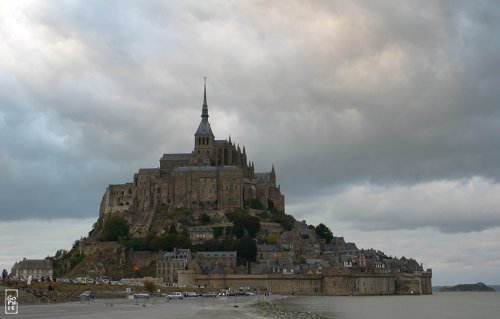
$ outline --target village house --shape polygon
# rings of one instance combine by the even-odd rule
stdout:
[[[285,256],[285,252],[282,251],[278,245],[270,245],[265,244],[261,245],[257,245],[257,259],[259,262],[263,262],[272,259],[274,259]]]
[[[177,283],[177,274],[179,270],[185,270],[190,268],[192,262],[190,249],[174,249],[174,252],[166,252],[162,254],[158,257],[156,265],[157,271],[156,278],[163,278],[163,282],[168,284],[172,284]]]
[[[11,276],[21,279],[26,279],[30,276],[38,279],[50,277],[51,279],[53,276],[53,267],[51,261],[48,259],[43,259],[39,260],[33,259],[28,259],[24,258],[23,260],[14,264],[11,270]]]
[[[193,226],[195,227],[190,227],[189,226],[188,231],[192,244],[196,245],[198,244],[202,244],[204,241],[209,240],[214,238],[214,232],[213,228],[209,227],[201,226]]]
[[[232,273],[235,266],[236,268],[237,260],[237,251],[214,251],[210,252],[206,251],[196,253],[196,257],[195,259],[203,274],[216,273]]]

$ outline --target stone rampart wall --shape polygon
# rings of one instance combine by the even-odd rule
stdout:
[[[406,294],[432,294],[431,274],[418,272],[410,274],[383,274],[361,273],[344,268],[327,272],[323,275],[287,275],[279,274],[257,275],[198,275],[191,271],[179,272],[179,284],[184,286],[203,285],[211,288],[224,289],[239,287],[258,287],[276,294],[292,294],[311,295],[315,294],[334,295],[383,295]]]

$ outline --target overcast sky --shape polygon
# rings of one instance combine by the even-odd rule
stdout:
[[[10,248],[0,253],[0,267],[10,269],[15,260],[47,256],[59,248],[70,248],[73,241],[85,235],[97,218],[100,201],[107,185],[131,181],[138,168],[157,167],[162,153],[190,152],[194,145],[194,133],[200,120],[204,78],[206,74],[211,127],[218,140],[229,136],[243,147],[259,172],[269,170],[274,162],[289,214],[314,224],[325,223],[338,235],[357,243],[358,247],[383,249],[387,255],[413,257],[434,270],[434,285],[481,281],[500,285],[500,72],[500,5],[494,1],[383,1],[235,1],[231,2],[213,1],[1,1],[0,11],[0,240]]]

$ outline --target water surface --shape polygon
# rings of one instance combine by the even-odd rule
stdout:
[[[500,318],[500,293],[496,292],[448,292],[446,293],[435,293],[431,295],[409,296],[354,296],[350,297],[324,296],[306,296],[287,298],[280,301],[281,305],[296,311],[307,311],[338,319],[432,319],[487,319]]]

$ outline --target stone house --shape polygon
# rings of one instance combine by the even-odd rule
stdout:
[[[33,259],[28,259],[24,258],[23,260],[14,264],[11,270],[11,276],[21,279],[26,279],[30,276],[40,279],[41,278],[53,277],[53,265],[49,259],[43,259],[39,260]]]
[[[389,271],[387,271],[385,263],[379,260],[373,262],[373,272],[378,273],[386,273]]]
[[[259,262],[263,262],[268,260],[275,259],[282,257],[285,257],[285,254],[278,245],[268,245],[265,244],[261,245],[257,245],[257,259]]]
[[[188,231],[190,238],[192,244],[200,244],[207,240],[213,239],[214,237],[214,232],[213,228],[204,226],[193,226],[195,227],[190,227],[189,226]]]
[[[211,252],[205,251],[203,252],[197,252],[195,259],[203,274],[213,273],[215,269],[219,273],[232,273],[237,264],[237,251],[213,251]]]
[[[286,252],[293,251],[294,249],[294,233],[291,231],[286,231],[282,233],[279,238],[279,242],[280,248],[284,251],[288,251]]]
[[[292,230],[283,232],[279,238],[279,245],[283,251],[289,252],[288,255],[292,258],[294,262],[301,262],[301,260],[308,258],[319,258],[321,254],[321,243],[317,238],[314,230],[309,228],[305,221],[296,221]]]
[[[159,256],[156,263],[157,267],[156,276],[158,278],[163,278],[163,282],[168,284],[172,284],[177,283],[178,278],[177,274],[179,270],[186,270],[190,268],[192,263],[191,253],[190,249],[174,249],[174,252],[165,252]]]
[[[277,259],[277,261],[279,268],[284,275],[293,274],[295,273],[295,267],[290,257],[281,257]]]
[[[358,267],[366,269],[367,267],[367,263],[368,259],[364,251],[365,250],[361,250],[358,256]]]

